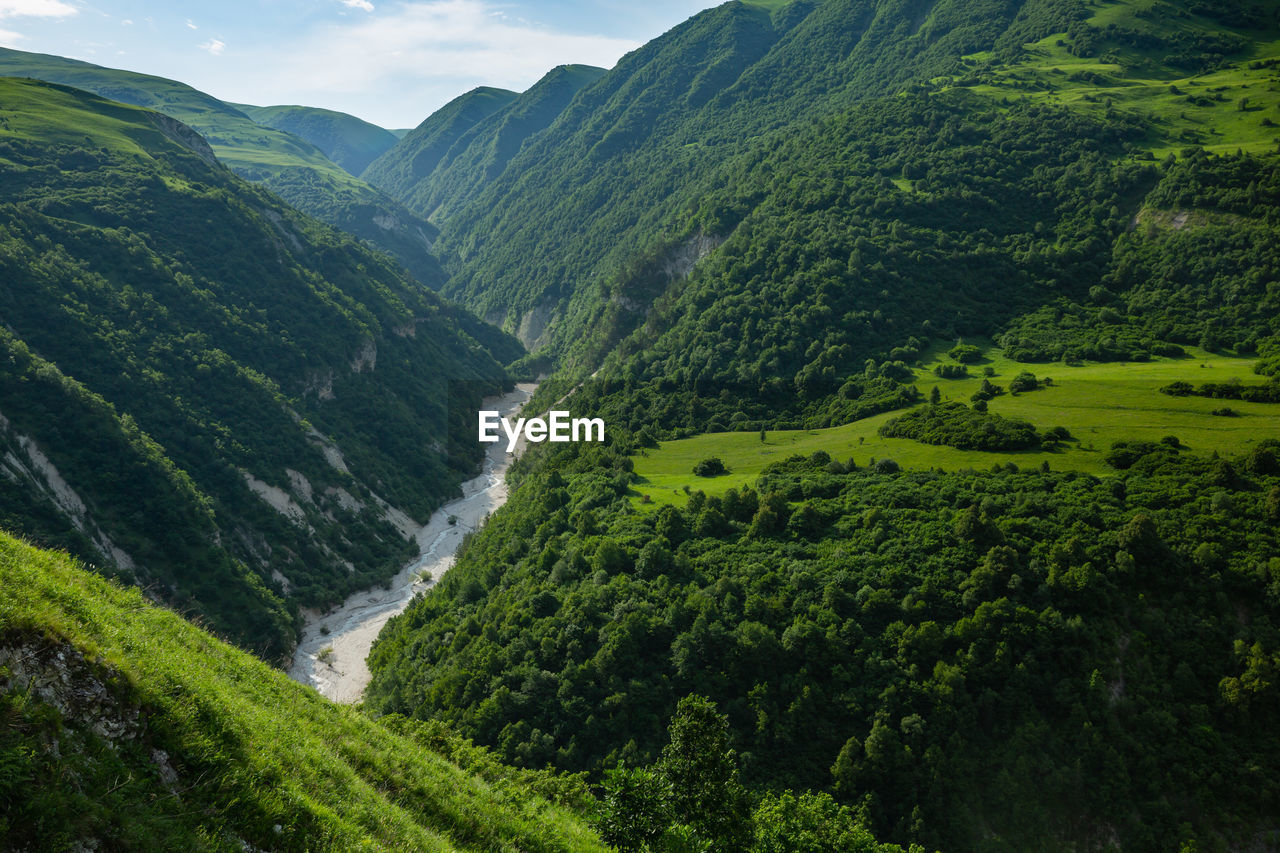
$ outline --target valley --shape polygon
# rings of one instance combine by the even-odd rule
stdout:
[[[0,47],[0,720],[0,846],[6,849],[479,850],[759,853],[1273,850],[1280,839],[1280,206],[1280,2],[1271,0],[728,0],[604,59],[569,55],[557,26],[479,4],[444,5],[477,13],[429,110],[413,83],[443,60],[417,43],[428,4],[407,2],[314,4],[269,58],[332,66],[334,99],[359,86],[369,109],[401,99],[397,131],[280,91],[292,72],[251,87],[219,75],[253,50],[199,17],[169,22],[197,53],[188,83],[51,54]],[[515,84],[494,56],[547,57],[556,54]],[[51,2],[68,32],[83,24],[79,7]],[[0,40],[31,21],[0,7]],[[558,424],[584,441],[542,441]]]

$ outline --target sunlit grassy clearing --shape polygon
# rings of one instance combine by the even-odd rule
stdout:
[[[970,379],[941,380],[930,373],[936,364],[950,361],[935,348],[918,371],[916,386],[927,396],[935,384],[945,400],[968,401],[981,384],[983,366],[994,370],[993,383],[1003,386],[1024,369],[1053,380],[1054,386],[1014,396],[1007,393],[989,402],[990,412],[1031,421],[1040,430],[1062,425],[1077,439],[1062,451],[987,452],[958,450],[878,435],[879,426],[902,412],[887,413],[839,427],[819,430],[768,431],[762,444],[758,432],[714,433],[662,444],[635,456],[635,469],[642,479],[636,490],[656,503],[684,503],[686,487],[717,495],[731,488],[752,484],[767,465],[794,455],[824,450],[839,460],[854,459],[860,466],[887,456],[912,469],[979,470],[1011,462],[1023,468],[1036,467],[1047,461],[1053,469],[1105,474],[1109,470],[1101,458],[1114,441],[1130,439],[1155,441],[1173,434],[1194,453],[1241,454],[1263,439],[1280,439],[1280,406],[1164,395],[1158,389],[1179,379],[1191,382],[1264,381],[1252,372],[1253,360],[1208,354],[1197,349],[1183,359],[1158,359],[1145,363],[1087,363],[1082,366],[1019,364],[988,345],[985,363],[970,367]],[[707,479],[691,473],[699,459],[718,455],[731,469],[726,475]],[[1236,418],[1217,416],[1210,413],[1226,406],[1242,415]]]
[[[1077,57],[1069,52],[1064,32],[1027,45],[1028,55],[1024,60],[993,72],[995,80],[964,87],[974,92],[1001,98],[1024,98],[1099,113],[1114,110],[1135,113],[1153,120],[1154,129],[1141,146],[1159,158],[1196,144],[1210,151],[1274,151],[1280,136],[1280,73],[1276,68],[1249,68],[1252,62],[1280,57],[1280,39],[1255,38],[1248,52],[1238,57],[1230,66],[1211,73],[1189,75],[1170,70],[1163,50],[1143,50],[1122,46],[1106,48],[1102,57]],[[1090,24],[1101,27],[1111,24],[1168,36],[1180,28],[1227,33],[1231,31],[1197,15],[1194,19],[1172,19],[1161,13],[1139,19],[1135,15],[1141,4],[1094,3]],[[989,53],[966,56],[976,67],[991,57]]]

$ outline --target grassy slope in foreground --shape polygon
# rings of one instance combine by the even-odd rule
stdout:
[[[1006,393],[989,402],[990,412],[1029,421],[1041,431],[1057,426],[1068,428],[1075,440],[1060,451],[989,452],[960,450],[877,434],[884,422],[903,413],[898,410],[830,429],[769,431],[763,444],[756,431],[706,434],[683,440],[662,442],[660,449],[644,451],[635,458],[635,472],[644,479],[637,491],[651,496],[656,505],[685,502],[684,486],[714,494],[753,484],[764,468],[789,456],[824,450],[838,460],[853,458],[860,466],[887,456],[907,468],[982,469],[1011,462],[1026,469],[1047,462],[1056,470],[1076,470],[1099,474],[1109,471],[1102,458],[1113,442],[1123,440],[1157,441],[1167,435],[1177,436],[1193,453],[1241,454],[1264,439],[1280,439],[1280,406],[1196,397],[1171,397],[1158,390],[1175,381],[1260,383],[1263,379],[1252,372],[1253,360],[1213,355],[1195,349],[1184,359],[1158,358],[1146,363],[1087,363],[1082,366],[1020,364],[1007,359],[997,350],[988,350],[985,363],[970,367],[970,379],[940,380],[930,373],[934,365],[951,360],[941,357],[926,363],[915,384],[926,396],[935,384],[946,400],[967,402],[982,382],[982,367],[993,367],[992,383],[1004,386],[1022,370],[1053,379],[1054,386],[1013,396]],[[727,475],[709,478],[693,476],[692,469],[699,460],[714,456],[721,458],[730,469]],[[1215,416],[1210,413],[1226,406],[1242,415],[1237,418]]]
[[[65,555],[40,551],[0,532],[0,706],[6,725],[0,728],[0,849],[62,849],[92,840],[107,849],[292,850],[388,849],[430,851],[471,850],[588,851],[605,849],[575,815],[537,798],[518,782],[473,777],[412,739],[345,707],[336,705],[167,611],[149,604],[136,590],[120,588],[82,570]]]

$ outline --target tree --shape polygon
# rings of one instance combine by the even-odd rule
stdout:
[[[938,405],[941,401],[941,393],[939,388],[935,385],[931,390],[929,399],[931,405]]]
[[[680,701],[669,727],[670,742],[663,750],[659,765],[660,771],[671,787],[673,812],[677,821],[688,825],[716,851],[732,853],[746,849],[752,836],[748,796],[739,779],[735,752],[728,745],[728,720],[706,696],[690,695]]]
[[[828,793],[803,793],[798,796],[789,791],[779,794],[769,794],[762,800],[752,817],[757,831],[752,853],[874,853],[901,849],[878,845],[871,833],[858,822],[852,808],[838,804]]]
[[[651,769],[619,769],[608,772],[604,784],[605,794],[598,821],[601,836],[606,842],[624,853],[648,849],[664,833],[671,822],[672,816],[670,783],[663,776]]]

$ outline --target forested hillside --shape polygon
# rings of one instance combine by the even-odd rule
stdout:
[[[701,696],[725,714],[742,779],[756,793],[786,787],[829,792],[885,840],[945,850],[1236,849],[1275,844],[1280,749],[1267,727],[1276,705],[1280,491],[1276,399],[1280,76],[1276,3],[1108,2],[829,2],[721,5],[638,50],[580,93],[474,200],[439,218],[450,291],[544,350],[530,367],[556,369],[539,394],[610,424],[610,448],[537,450],[517,464],[513,499],[470,541],[446,579],[385,630],[372,656],[371,707],[449,722],[520,765],[588,771],[613,798],[660,810],[665,796],[643,774],[664,772],[668,719]],[[1120,379],[1135,362],[1175,376],[1162,399],[1199,401],[1176,410]],[[1061,401],[1072,427],[1008,416],[1036,394]],[[866,437],[924,448],[916,468],[861,448]],[[874,415],[882,426],[828,454],[822,437]],[[684,492],[663,494],[636,471],[666,471],[684,459]],[[734,472],[747,443],[775,463],[748,479]],[[727,823],[697,830],[712,850],[736,849]],[[1212,368],[1230,360],[1233,379],[1216,382]],[[788,443],[820,449],[787,459]],[[1194,430],[1158,432],[1166,419]]]
[[[479,461],[472,419],[481,397],[509,383],[500,364],[520,356],[518,343],[422,288],[389,259],[304,216],[220,166],[200,136],[168,117],[53,84],[4,79],[0,128],[0,307],[5,321],[0,337],[0,436],[5,448],[0,489],[0,522],[46,544],[67,548],[272,659],[292,648],[296,605],[318,606],[386,578],[412,554],[405,530],[448,498]]]
[[[1274,676],[1280,645],[1274,626],[1280,600],[1280,473],[1274,444],[1241,459],[1198,460],[1164,443],[1115,454],[1113,476],[1020,472],[1014,466],[991,473],[898,472],[891,460],[796,457],[768,471],[755,487],[708,498],[695,491],[684,508],[637,514],[628,499],[632,462],[618,449],[558,455],[523,482],[510,503],[476,538],[440,586],[385,630],[373,655],[372,705],[447,721],[521,766],[600,771],[616,762],[640,766],[656,761],[676,699],[692,693],[708,696],[728,714],[745,782],[766,789],[787,786],[825,788],[859,809],[879,836],[946,849],[1078,849],[1110,839],[1124,849],[1169,849],[1190,840],[1236,847],[1276,827],[1274,782],[1280,751],[1269,726],[1280,698]]]
[[[1114,143],[1101,160],[1109,169],[1123,152],[1160,159],[1193,141],[1231,152],[1237,144],[1259,152],[1272,145],[1267,123],[1276,101],[1265,62],[1275,25],[1274,9],[1243,4],[1237,14],[1194,3],[873,3],[866,0],[831,0],[821,3],[727,3],[699,15],[628,56],[579,95],[548,129],[532,136],[506,169],[470,203],[451,209],[436,222],[444,231],[438,247],[451,271],[449,290],[487,317],[505,317],[508,328],[585,376],[645,317],[659,294],[748,218],[778,204],[794,204],[801,189],[790,176],[819,175],[832,166],[854,180],[893,180],[906,198],[886,194],[882,204],[929,204],[925,162],[888,146],[889,138],[930,155],[950,145],[957,123],[983,126],[1014,103],[1058,108],[1061,122],[1080,121]],[[420,173],[416,183],[382,184],[398,198],[429,196],[444,177]],[[929,116],[895,113],[890,95],[927,90]],[[863,149],[837,150],[826,137],[853,129],[882,138]],[[1052,224],[1033,199],[1018,210],[1024,230]],[[1110,241],[1111,219],[1072,222],[1073,230]],[[958,150],[952,163],[936,167],[935,177],[947,182],[971,164]],[[970,199],[950,197],[941,185],[931,191],[956,216]],[[1135,214],[1115,182],[1118,212]],[[989,205],[969,215],[999,216]],[[1031,143],[1049,147],[1056,132]]]
[[[786,126],[792,135],[806,117],[828,115],[864,97],[896,93],[907,81],[928,79],[959,66],[959,56],[991,46],[1015,16],[1006,3],[944,3],[927,12],[908,4],[834,0],[822,3],[765,4],[730,2],[702,13],[631,54],[578,97],[546,131],[536,136],[479,198],[450,216],[441,247],[456,268],[449,287],[484,313],[508,314],[513,329],[533,310],[564,327],[551,346],[563,348],[596,322],[593,312],[614,287],[634,279],[647,252],[666,256],[699,231],[721,239],[736,222],[695,217],[704,195],[723,185],[725,160],[739,156],[759,156],[779,143],[767,133]],[[386,188],[403,200],[409,189]],[[514,272],[526,257],[530,273]],[[631,310],[641,312],[651,297]]]
[[[33,78],[73,86],[113,100],[153,109],[180,121],[199,132],[212,147],[218,159],[246,179],[263,184],[303,212],[339,228],[391,254],[423,284],[438,289],[444,276],[430,248],[437,231],[395,201],[337,166],[312,142],[268,124],[259,124],[237,108],[179,82],[58,57],[0,48],[0,75]]]

